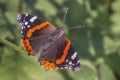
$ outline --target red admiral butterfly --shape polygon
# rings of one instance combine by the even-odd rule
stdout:
[[[22,44],[23,42],[24,47],[28,53],[29,55],[34,56],[39,53],[41,53],[40,57],[39,57],[38,61],[40,64],[42,66],[46,68],[51,70],[62,69],[66,68],[71,69],[74,71],[76,71],[80,69],[80,61],[77,53],[71,44],[71,43],[68,38],[64,35],[64,29],[63,27],[59,28],[57,28],[47,21],[27,13],[23,13],[25,14],[19,14],[17,19],[21,26]]]

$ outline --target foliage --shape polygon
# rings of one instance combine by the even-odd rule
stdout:
[[[120,44],[120,0],[8,0],[1,0],[0,3],[0,80],[54,80],[119,80],[120,78],[120,50],[119,52]],[[28,52],[25,52],[21,45],[20,38],[20,29],[16,20],[18,13],[23,12],[28,12],[36,15],[42,17],[42,18],[47,20],[54,24],[55,26],[59,26],[63,25],[62,21],[65,11],[66,6],[67,7],[69,8],[68,13],[66,17],[65,23],[67,27],[66,30],[66,34],[70,39],[73,44],[76,48],[80,56],[81,62],[81,67],[80,71],[76,72],[74,72],[69,70],[49,71],[44,70],[46,69],[41,68],[37,62],[36,58],[32,58],[26,54]],[[71,27],[77,26],[79,25],[85,25],[85,27],[84,28],[76,29],[68,29]]]

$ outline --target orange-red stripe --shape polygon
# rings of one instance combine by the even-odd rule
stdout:
[[[60,64],[63,63],[68,53],[70,46],[71,45],[69,40],[65,37],[64,37],[68,42],[63,52],[63,55],[61,56],[62,57],[56,60],[56,64]]]
[[[39,62],[41,63],[40,64],[46,68],[49,69],[56,70],[58,68],[54,65],[55,64],[48,61],[43,60]]]
[[[29,55],[32,55],[33,54],[33,50],[31,46],[30,47],[30,43],[29,40],[22,39],[22,42],[26,51],[28,51]]]
[[[28,30],[26,35],[27,35],[28,38],[32,36],[32,34],[34,31],[39,30],[44,27],[48,25],[50,23],[46,21],[47,22],[44,22]]]

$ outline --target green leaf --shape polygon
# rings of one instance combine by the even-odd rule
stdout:
[[[112,53],[106,56],[105,57],[105,61],[110,67],[110,68],[114,70],[116,74],[118,74],[120,77],[120,62],[119,64],[120,58],[120,54],[119,56],[118,52],[114,52],[116,53]]]
[[[105,64],[101,64],[99,67],[99,68],[98,72],[100,76],[99,75],[100,79],[98,80],[116,80],[111,68],[109,66]]]
[[[96,69],[95,68],[92,63],[86,60],[82,60],[81,62],[81,66],[80,70],[74,73],[73,72],[75,80],[96,80],[98,78]]]

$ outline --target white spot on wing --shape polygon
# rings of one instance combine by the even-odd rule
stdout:
[[[71,67],[67,68],[70,69],[71,69]]]
[[[25,22],[25,25],[29,24],[27,23],[29,22]]]
[[[74,52],[74,53],[71,57],[72,61],[73,60],[76,58],[77,54],[77,52]]]
[[[62,69],[63,69],[63,67],[59,68]]]
[[[80,63],[80,60],[78,60],[77,63]]]
[[[38,17],[36,16],[35,16],[31,18],[30,21],[30,22],[34,22],[34,20]]]
[[[20,28],[23,29],[23,26]]]
[[[70,66],[72,63],[72,61],[70,61],[69,64]]]
[[[20,14],[18,14],[17,20],[20,20],[21,18]]]
[[[19,24],[22,26],[22,23]]]
[[[80,67],[77,67],[73,70],[76,71],[80,70]]]
[[[65,61],[68,62],[68,60]]]
[[[31,25],[26,26],[29,28],[30,26]]]
[[[18,14],[18,17],[20,17],[20,14]]]
[[[27,12],[25,16],[27,17],[28,16]]]
[[[64,68],[68,68],[66,65]]]

